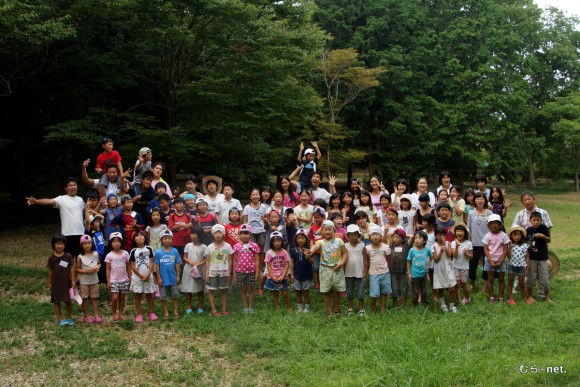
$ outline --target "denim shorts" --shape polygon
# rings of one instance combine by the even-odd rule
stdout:
[[[289,280],[285,279],[280,282],[276,282],[271,279],[268,278],[265,283],[264,288],[268,290],[275,291],[283,291],[288,289],[288,281]]]
[[[508,265],[508,274],[515,274],[518,276],[524,276],[525,274],[526,267],[524,266],[516,266]]]
[[[498,272],[502,273],[507,271],[507,265],[505,259],[502,263],[500,267],[491,267],[491,266],[487,260],[486,258],[485,260],[484,267],[484,271],[488,271],[488,272],[492,271],[493,272]]]
[[[381,295],[387,295],[392,293],[390,278],[390,273],[387,272],[382,274],[374,275],[369,275],[370,281],[370,298],[377,298]]]

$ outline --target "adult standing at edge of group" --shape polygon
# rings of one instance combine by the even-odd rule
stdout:
[[[531,226],[530,219],[530,214],[533,212],[539,212],[542,217],[542,223],[545,224],[550,230],[553,226],[548,212],[538,207],[535,202],[535,197],[532,191],[525,191],[520,194],[520,198],[524,208],[517,213],[513,221],[512,226],[520,226],[526,229]]]
[[[68,177],[64,182],[66,195],[61,195],[55,198],[49,198],[37,199],[32,196],[26,198],[28,206],[36,204],[41,205],[48,205],[59,209],[61,224],[61,233],[66,236],[66,244],[65,251],[70,253],[74,258],[79,254],[80,244],[80,237],[85,233],[84,220],[84,213],[85,203],[81,197],[77,196],[78,188],[77,180],[73,177]]]
[[[375,175],[370,177],[369,184],[370,188],[369,190],[371,197],[371,201],[374,206],[376,211],[379,211],[381,208],[380,199],[381,195],[385,194],[389,194],[379,177]]]
[[[163,172],[165,169],[165,165],[161,162],[155,162],[151,168],[152,173],[153,171],[154,178],[152,181],[152,187],[155,188],[156,184],[160,182],[164,183],[166,187],[166,194],[171,198],[173,198],[173,193],[168,183],[163,180],[162,176]]]
[[[425,177],[420,177],[417,183],[417,191],[411,194],[411,198],[412,204],[415,209],[420,209],[419,196],[424,193],[429,195],[429,203],[430,207],[434,208],[436,200],[434,193],[428,191],[428,179]]]
[[[443,189],[447,191],[449,197],[450,195],[450,189],[452,185],[451,182],[451,176],[450,172],[446,171],[442,171],[439,176],[439,182],[440,186],[438,187],[436,191],[437,197],[439,196],[439,192]]]

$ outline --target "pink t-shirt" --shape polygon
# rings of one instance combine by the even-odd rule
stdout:
[[[507,245],[510,241],[509,238],[505,232],[499,232],[498,234],[494,234],[489,231],[484,237],[482,241],[484,245],[488,245],[489,254],[494,262],[499,261],[503,253],[503,245]]]
[[[119,283],[128,281],[129,279],[127,272],[127,267],[126,265],[130,258],[128,253],[124,250],[122,250],[121,254],[117,254],[112,251],[108,253],[105,259],[105,263],[110,263],[110,282]]]
[[[237,254],[235,271],[241,273],[253,273],[256,271],[256,267],[254,259],[254,254],[259,254],[260,250],[259,246],[253,242],[249,242],[248,244],[244,244],[240,242],[235,244],[233,248],[235,254]]]
[[[292,201],[290,196],[285,196],[283,197],[282,206],[286,208],[292,208],[297,207],[295,206],[299,204],[299,195],[295,192],[290,193],[292,194],[295,199],[296,200]]]
[[[278,277],[284,272],[286,264],[289,264],[289,257],[287,251],[283,249],[277,253],[272,250],[269,250],[266,255],[264,260],[266,263],[270,262],[271,273],[273,277]],[[268,278],[271,279],[270,273],[268,273]]]

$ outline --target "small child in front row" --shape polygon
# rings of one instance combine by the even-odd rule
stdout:
[[[240,226],[239,235],[240,242],[233,245],[234,256],[233,254],[234,279],[238,284],[240,288],[241,296],[243,307],[243,313],[253,313],[254,289],[257,279],[260,277],[257,268],[259,265],[259,258],[260,248],[256,243],[251,241],[252,233],[251,225],[244,224]]]
[[[421,302],[425,307],[427,304],[427,297],[426,286],[428,269],[432,260],[432,254],[431,249],[426,247],[428,237],[424,231],[419,231],[414,234],[414,242],[413,246],[410,250],[407,260],[407,274],[409,279],[412,283],[413,302],[413,306],[417,306]]]
[[[159,289],[159,299],[162,306],[164,318],[168,318],[169,314],[167,306],[167,299],[170,294],[173,301],[173,311],[174,317],[179,317],[178,302],[180,294],[179,291],[179,286],[181,282],[181,273],[180,269],[181,259],[178,250],[172,247],[173,234],[168,228],[161,233],[161,247],[156,251],[154,256],[155,272]]]
[[[307,254],[314,254],[320,250],[320,267],[319,271],[320,283],[320,291],[324,296],[324,300],[327,316],[331,316],[333,312],[336,317],[341,315],[339,306],[341,293],[346,290],[345,276],[343,268],[346,264],[348,256],[344,241],[334,236],[336,230],[332,221],[327,220],[322,223],[322,234],[324,239],[317,241]]]
[[[515,305],[516,303],[513,297],[513,289],[511,285],[514,281],[514,279],[517,275],[519,286],[522,292],[522,296],[524,301],[528,300],[527,294],[524,282],[525,276],[528,275],[529,265],[529,246],[525,242],[527,234],[524,228],[519,226],[514,226],[509,231],[509,236],[511,243],[508,252],[509,265],[508,266],[508,289],[509,305]]]
[[[290,263],[288,254],[284,248],[284,242],[282,234],[278,231],[273,231],[270,236],[270,241],[269,245],[270,249],[265,256],[265,262],[267,269],[267,279],[264,288],[273,292],[273,300],[275,309],[279,309],[279,293],[281,291],[288,311],[292,311],[290,300],[288,293],[288,275]]]
[[[365,296],[364,289],[364,281],[367,276],[369,268],[369,261],[367,251],[364,243],[360,240],[361,234],[359,228],[355,223],[347,227],[346,234],[348,241],[345,245],[348,255],[348,260],[345,269],[346,293],[349,305],[348,312],[349,315],[353,315],[355,288],[358,301],[358,316],[365,316],[364,303]]]
[[[456,280],[452,260],[453,255],[450,242],[446,241],[447,231],[443,226],[437,226],[435,233],[436,235],[436,242],[432,248],[434,267],[434,274],[433,279],[434,287],[434,291],[437,291],[441,310],[446,313],[450,310],[454,313],[458,313],[455,304],[455,292]],[[449,309],[446,304],[444,296],[445,290],[448,290],[449,296]]]
[[[532,295],[532,291],[537,279],[539,283],[539,288],[544,289],[545,301],[549,303],[553,303],[549,295],[550,285],[549,280],[548,257],[548,245],[551,241],[550,232],[549,228],[543,223],[541,213],[535,211],[530,214],[530,220],[531,226],[526,229],[527,239],[530,245],[529,252],[530,263],[529,268],[529,273],[526,279],[527,294],[528,298],[527,303],[529,304],[537,302]]]
[[[471,302],[469,287],[467,285],[469,270],[469,262],[473,255],[473,247],[471,242],[469,239],[469,233],[465,224],[463,223],[455,223],[453,230],[456,239],[452,242],[451,247],[453,258],[453,264],[457,283],[456,288],[456,298],[459,302],[461,298],[461,289],[463,289],[462,305],[465,305]]]
[[[74,325],[74,321],[72,318],[72,306],[70,294],[70,289],[74,288],[75,281],[74,270],[74,260],[70,253],[65,252],[66,242],[66,236],[60,233],[54,235],[51,240],[51,244],[53,249],[53,254],[49,257],[47,262],[48,274],[48,286],[51,291],[51,298],[58,321],[58,326],[70,325]],[[66,309],[66,319],[62,319],[61,307],[61,303],[65,303]]]
[[[204,277],[205,273],[205,263],[209,254],[208,247],[202,243],[204,236],[203,228],[196,223],[192,228],[190,234],[191,242],[185,246],[183,259],[184,265],[183,276],[180,287],[182,292],[186,294],[186,314],[192,314],[192,295],[197,294],[197,314],[204,314],[203,308],[205,283]]]
[[[489,303],[492,304],[495,302],[493,286],[495,277],[498,277],[499,290],[498,301],[502,303],[505,287],[506,260],[508,249],[509,239],[506,233],[501,230],[503,225],[500,215],[492,214],[488,218],[488,227],[490,230],[484,237],[482,241],[484,245],[485,263],[484,270],[488,272],[487,284],[487,288],[489,292]]]
[[[393,307],[398,307],[398,299],[401,298],[401,306],[404,307],[407,301],[408,293],[407,266],[407,259],[410,248],[409,244],[405,243],[407,236],[406,231],[402,228],[396,228],[392,234],[387,236],[391,251],[391,256],[389,264],[389,268],[391,280]],[[401,203],[404,204],[405,200],[401,199]]]
[[[384,313],[385,309],[387,296],[392,293],[388,261],[387,261],[391,253],[390,247],[382,242],[384,230],[380,225],[372,224],[370,227],[370,236],[371,244],[366,246],[366,249],[369,259],[370,298],[371,311],[377,312],[377,300],[380,296],[380,311]]]
[[[306,313],[310,313],[310,289],[314,287],[312,265],[314,261],[313,257],[307,254],[309,247],[309,239],[305,229],[300,228],[296,233],[294,240],[294,247],[290,247],[290,259],[291,273],[293,273],[293,281],[292,286],[296,293],[297,311]]]
[[[129,261],[129,256],[128,252],[122,249],[124,243],[123,238],[120,232],[112,232],[109,237],[109,245],[113,251],[108,253],[105,259],[106,265],[107,286],[111,294],[111,304],[114,323],[120,319],[125,320],[123,315],[125,304],[125,299],[126,295],[129,291],[130,285],[129,277],[131,272]]]
[[[129,259],[132,273],[130,289],[135,295],[135,306],[136,312],[135,323],[143,323],[142,308],[142,297],[144,293],[147,300],[150,321],[156,321],[158,318],[153,309],[153,295],[155,291],[155,285],[153,276],[154,260],[154,253],[151,247],[147,245],[147,239],[145,233],[139,230],[133,236],[133,248],[130,252]]]
[[[76,272],[79,274],[79,279],[81,292],[81,296],[83,300],[82,306],[85,323],[101,323],[102,319],[99,314],[98,309],[99,285],[98,273],[101,266],[98,252],[93,250],[93,242],[91,236],[85,234],[81,236],[80,241],[81,252],[77,258]],[[94,318],[90,317],[88,310],[89,297],[94,313]]]
[[[214,242],[208,246],[209,254],[206,261],[206,268],[205,275],[207,287],[209,291],[209,303],[211,311],[211,315],[215,317],[226,316],[230,315],[227,309],[227,290],[231,285],[233,261],[233,250],[229,244],[224,240],[225,236],[225,226],[216,223],[211,229]],[[215,303],[215,293],[218,288],[220,292],[222,310],[221,314],[217,311]]]

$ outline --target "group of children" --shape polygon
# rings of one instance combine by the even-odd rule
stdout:
[[[52,238],[53,254],[49,259],[49,279],[59,325],[72,324],[69,291],[75,288],[78,276],[85,323],[102,323],[98,305],[99,282],[106,282],[111,298],[113,321],[124,320],[125,296],[130,291],[135,293],[136,323],[144,322],[141,303],[144,294],[148,304],[148,320],[158,320],[153,308],[154,297],[158,297],[165,317],[170,317],[167,301],[171,297],[174,316],[178,316],[181,293],[185,294],[186,314],[204,314],[204,299],[207,291],[210,315],[217,317],[229,315],[227,299],[233,280],[238,284],[244,313],[253,313],[256,282],[259,296],[266,290],[272,291],[275,309],[280,308],[280,293],[287,310],[293,310],[288,289],[295,291],[297,312],[311,312],[310,289],[318,289],[323,295],[326,315],[341,315],[340,302],[344,295],[348,301],[348,314],[365,315],[365,283],[368,276],[371,311],[384,311],[390,295],[394,306],[405,306],[411,289],[413,306],[427,305],[427,277],[431,285],[433,298],[444,312],[457,312],[457,304],[471,303],[470,293],[475,287],[473,264],[478,257],[480,239],[490,303],[494,302],[494,279],[499,279],[499,301],[503,301],[506,270],[510,285],[517,276],[525,300],[531,302],[532,279],[524,286],[523,277],[532,274],[530,260],[547,253],[549,231],[535,212],[530,215],[531,230],[515,225],[507,234],[503,231],[503,219],[509,204],[498,187],[487,189],[480,174],[476,178],[478,191],[468,190],[461,199],[461,187],[450,184],[449,173],[439,177],[441,185],[434,193],[426,192],[426,178],[420,179],[417,194],[411,194],[408,182],[402,178],[395,186],[395,193],[390,195],[376,176],[370,191],[364,190],[357,179],[351,179],[344,194],[335,193],[333,184],[328,198],[321,197],[302,175],[297,182],[284,176],[275,192],[268,186],[251,190],[248,204],[242,208],[240,201],[233,198],[234,186],[214,176],[203,180],[204,194],[198,192],[196,176],[188,176],[185,193],[170,192],[166,183],[160,180],[153,188],[151,166],[151,149],[143,148],[136,163],[139,179],[132,180],[104,175],[94,184],[108,187],[96,195],[88,195],[85,211],[87,234],[81,237],[77,260],[64,250],[68,239],[60,234]],[[299,150],[305,155],[301,167],[308,176],[316,176],[316,158],[320,153],[314,142],[315,149]],[[103,171],[122,169],[119,156],[111,159],[111,164],[98,168]],[[63,319],[59,305],[64,301],[67,307],[67,319]],[[508,286],[509,304],[515,304],[512,289]],[[113,146],[104,140],[103,149],[110,153]],[[449,307],[445,302],[445,289],[448,293]],[[219,290],[220,308],[215,302]],[[135,204],[141,205],[138,211],[132,210]],[[89,302],[95,315],[89,314]],[[118,192],[110,192],[111,184]],[[116,207],[120,196],[121,208]],[[354,306],[355,292],[358,304]]]

